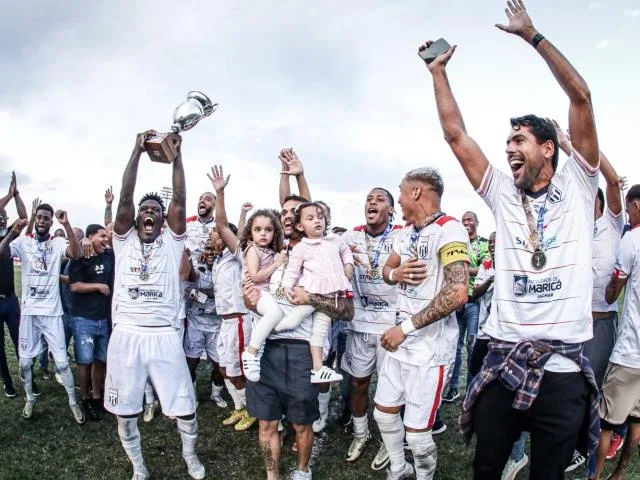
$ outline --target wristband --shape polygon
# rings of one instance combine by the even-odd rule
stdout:
[[[393,275],[393,271],[394,273],[395,269],[391,269],[388,276],[389,277],[389,281],[394,282]]]
[[[531,41],[531,45],[535,48],[533,49],[537,49],[538,44],[543,40],[546,38],[541,34],[537,32]]]
[[[404,320],[400,325],[402,332],[406,335],[408,335],[416,330],[415,326],[414,326],[412,321],[410,317],[409,319]]]

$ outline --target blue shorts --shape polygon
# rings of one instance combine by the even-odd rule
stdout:
[[[91,364],[95,359],[104,363],[106,360],[108,340],[109,340],[108,323],[107,319],[95,320],[82,317],[73,317],[74,323],[74,346],[76,361],[79,364]]]

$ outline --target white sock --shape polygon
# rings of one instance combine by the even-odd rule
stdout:
[[[405,468],[404,444],[405,430],[401,417],[399,413],[391,414],[382,412],[374,408],[374,418],[378,424],[382,438],[390,459],[390,468],[392,472],[399,473]]]
[[[147,382],[145,386],[145,399],[144,404],[149,404],[154,403],[155,399],[155,398],[152,385],[148,382]]]
[[[182,443],[182,453],[184,458],[195,455],[195,447],[198,431],[197,422],[196,418],[188,420],[177,418],[177,427],[181,437]]]
[[[416,480],[432,480],[436,469],[437,459],[437,451],[435,442],[433,440],[432,433],[429,431],[425,432],[407,432],[406,435],[407,442],[413,453],[414,461],[414,465],[416,473]]]
[[[20,373],[24,386],[27,399],[30,402],[35,402],[35,398],[32,387],[33,381],[33,374],[31,368],[32,363],[32,359],[20,357],[19,360]]]
[[[123,447],[133,466],[134,472],[146,472],[146,467],[144,466],[144,462],[141,451],[141,438],[137,423],[137,417],[129,418],[118,417],[117,416],[118,429],[118,433]]]
[[[226,379],[224,381],[228,391],[234,403],[235,410],[241,410],[243,406],[241,397],[238,393],[238,391],[230,380]]]
[[[236,389],[239,397],[242,404],[242,408],[246,407],[246,389],[244,388],[242,389]]]
[[[223,386],[221,385],[216,385],[215,382],[212,382],[212,395],[215,396],[221,396],[223,390]]]
[[[327,418],[328,416],[329,404],[331,396],[331,392],[330,390],[327,392],[322,392],[318,394],[319,410],[320,414],[320,418]]]
[[[69,405],[76,405],[77,401],[75,391],[75,384],[71,370],[68,363],[61,365],[56,365],[62,378],[64,387],[67,393],[68,397]]]
[[[353,426],[353,431],[354,437],[362,438],[368,435],[369,433],[368,418],[366,414],[362,417],[358,417],[352,416]]]

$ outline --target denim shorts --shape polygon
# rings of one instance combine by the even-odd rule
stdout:
[[[91,364],[95,360],[106,362],[107,348],[109,338],[108,325],[107,319],[95,320],[82,317],[73,317],[74,324],[74,346],[76,361],[79,364]]]

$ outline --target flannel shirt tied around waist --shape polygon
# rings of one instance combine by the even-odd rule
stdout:
[[[492,338],[489,344],[489,351],[479,372],[472,380],[463,403],[460,419],[460,428],[468,444],[473,434],[473,423],[474,405],[481,392],[493,381],[498,380],[508,389],[515,392],[513,408],[517,410],[526,410],[530,408],[537,396],[544,373],[544,365],[554,353],[562,355],[577,363],[591,387],[589,410],[588,438],[586,444],[588,448],[588,456],[594,455],[599,441],[600,432],[599,403],[599,392],[590,362],[583,354],[583,344],[567,344],[559,341],[523,340],[515,344]],[[592,477],[596,474],[588,470],[589,461],[587,464],[587,476]]]

